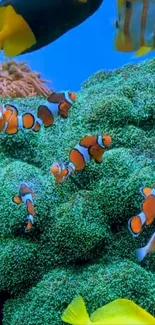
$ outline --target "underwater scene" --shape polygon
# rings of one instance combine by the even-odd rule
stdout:
[[[0,324],[7,325],[155,325],[155,74],[155,0],[1,0],[0,5],[0,187],[0,214],[1,218],[0,237]]]

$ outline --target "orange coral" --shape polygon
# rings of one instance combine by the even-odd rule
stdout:
[[[10,60],[12,61],[5,62],[1,64],[0,65],[0,97],[28,97],[40,95],[41,96],[48,97],[53,91],[49,89],[49,88],[45,86],[45,83],[50,83],[49,81],[43,80],[40,77],[40,73],[34,72],[32,72],[30,68],[23,62],[18,62],[14,60]]]

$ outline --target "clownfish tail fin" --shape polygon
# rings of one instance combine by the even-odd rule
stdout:
[[[62,320],[63,321],[73,325],[86,325],[91,323],[86,308],[83,298],[81,296],[77,296],[71,303],[64,312],[61,318]]]

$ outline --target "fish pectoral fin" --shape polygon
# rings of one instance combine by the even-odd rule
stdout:
[[[81,325],[90,324],[90,321],[89,316],[86,309],[85,303],[82,297],[81,296],[77,296],[71,303],[64,312],[61,318],[62,320],[63,321],[73,325]]]
[[[16,204],[21,204],[22,202],[21,198],[19,197],[21,196],[14,196],[12,199],[12,201]]]
[[[106,319],[112,319],[114,325],[115,321],[115,317],[117,319],[124,320],[124,324],[125,324],[125,320],[132,318],[133,319],[141,321],[143,320],[143,318],[147,319],[149,325],[150,324],[154,324],[150,321],[155,320],[153,316],[152,316],[143,309],[137,305],[132,301],[127,299],[117,299],[100,308],[92,314],[90,318],[91,322],[96,322],[99,324],[100,321],[102,325],[104,320],[106,325]],[[120,325],[123,322],[119,322]]]
[[[142,46],[138,49],[140,50],[137,50],[134,56],[135,57],[140,57],[146,55],[151,51],[153,50],[152,47]]]
[[[14,56],[18,55],[35,44],[36,44],[36,39],[31,29],[27,23],[22,16],[16,13],[12,6],[8,5],[10,6],[0,8],[0,20],[1,18],[0,27],[0,46],[4,51],[5,55],[10,56]]]

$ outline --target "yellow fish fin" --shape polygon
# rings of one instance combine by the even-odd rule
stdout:
[[[0,48],[4,50],[5,55],[10,56],[15,56],[21,53],[25,50],[29,48],[33,45],[36,44],[36,39],[31,29],[27,23],[22,16],[16,13],[12,6],[8,5],[10,6],[0,8]]]
[[[152,47],[142,46],[138,49],[140,50],[137,50],[134,56],[137,57],[143,56],[148,54],[149,52],[153,50],[153,48]]]
[[[115,39],[115,43],[114,46],[117,51],[124,52],[129,52],[133,51],[131,42],[124,34],[124,33],[119,30],[117,34]]]
[[[143,320],[145,321],[141,323],[144,324],[146,320],[146,324],[155,324],[155,318],[147,312],[133,302],[127,299],[117,299],[100,308],[92,314],[90,318],[91,322],[104,324],[103,323],[104,320],[106,325],[106,320],[110,320],[113,321],[108,324],[141,324],[136,322],[138,321],[138,322]]]
[[[77,296],[71,303],[64,312],[61,318],[62,320],[63,321],[73,325],[85,325],[90,324],[90,321],[83,298],[81,296]]]
[[[149,196],[151,192],[152,188],[148,187],[142,187],[140,190],[141,193],[145,198]]]
[[[125,6],[125,0],[117,0],[117,6],[120,8]]]

